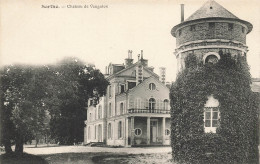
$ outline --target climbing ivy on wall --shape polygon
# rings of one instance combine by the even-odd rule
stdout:
[[[250,87],[251,81],[251,77],[245,56],[238,55],[232,58],[230,54],[223,54],[221,50],[219,54],[221,58],[216,64],[204,64],[199,62],[195,55],[189,55],[185,60],[185,64],[186,68],[179,74],[176,82],[172,85],[170,94],[171,104],[171,140],[173,160],[178,163],[237,163],[259,163],[258,142],[258,103],[257,96],[252,92]],[[211,94],[220,104],[219,108],[220,118],[216,133],[204,133],[204,105]]]

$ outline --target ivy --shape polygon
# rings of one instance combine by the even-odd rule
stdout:
[[[221,58],[216,64],[204,64],[199,63],[195,55],[189,55],[185,60],[186,67],[178,76],[176,82],[172,85],[170,94],[171,104],[171,135],[172,153],[174,161],[178,163],[228,163],[259,163],[258,142],[258,118],[257,113],[258,107],[258,103],[257,95],[252,92],[250,87],[251,81],[251,77],[245,56],[238,55],[233,57],[229,54],[223,54],[220,50],[219,54]],[[204,132],[204,105],[207,101],[207,97],[212,94],[219,101],[220,105],[219,109],[220,115],[219,126],[215,134]]]

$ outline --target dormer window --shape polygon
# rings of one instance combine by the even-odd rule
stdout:
[[[124,84],[120,84],[120,93],[123,93],[125,90],[125,85]]]

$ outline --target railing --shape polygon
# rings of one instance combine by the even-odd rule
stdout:
[[[139,109],[131,108],[133,109],[128,109],[128,113],[151,113],[166,114],[170,114],[170,110],[158,109]]]

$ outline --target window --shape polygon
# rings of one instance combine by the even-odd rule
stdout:
[[[119,121],[118,126],[118,138],[122,138],[122,123],[123,122]]]
[[[196,31],[195,25],[191,25],[190,27],[190,31]]]
[[[97,136],[97,126],[95,124],[95,140]]]
[[[242,27],[242,33],[245,33],[245,27]]]
[[[120,104],[120,115],[123,114],[123,105],[125,104],[121,103]]]
[[[111,117],[112,115],[112,107],[111,103],[109,103],[109,107],[108,116]]]
[[[149,109],[155,109],[155,105],[156,103],[154,98],[150,98],[149,101]]]
[[[169,129],[165,129],[165,135],[168,136],[170,135],[170,130]]]
[[[210,22],[209,25],[209,29],[214,29],[215,27],[215,23],[214,22]]]
[[[108,139],[112,139],[112,127],[110,122],[108,125]]]
[[[179,31],[179,36],[181,36],[182,32],[181,28]]]
[[[139,128],[137,128],[137,130],[136,128],[134,132],[136,136],[141,136],[142,132],[143,131]]]
[[[99,105],[98,110],[98,118],[100,119],[102,116],[102,107],[103,106]]]
[[[155,90],[156,89],[156,85],[154,83],[150,83],[149,86],[150,91],[151,90]]]
[[[89,115],[89,121],[93,120],[92,119],[91,116],[91,112]]]
[[[218,57],[214,55],[208,55],[205,60],[205,63],[216,64],[218,61]]]
[[[125,90],[125,86],[126,85],[122,84],[120,86],[120,93],[123,93]]]
[[[219,121],[218,122],[219,118],[219,111],[218,107],[205,107],[204,110],[204,122],[205,132],[211,132],[216,133],[216,128],[218,127]]]
[[[91,139],[91,134],[90,125],[88,128],[88,139]]]
[[[111,98],[112,97],[111,88],[111,84],[109,87],[108,93],[109,91],[109,97]]]
[[[135,87],[136,86],[136,82],[132,82],[128,81],[127,83],[128,85],[128,89],[131,89]]]
[[[234,24],[230,23],[228,25],[228,30],[231,31],[233,30],[233,25]]]
[[[169,102],[166,98],[163,103],[164,105],[164,110],[168,110],[168,102]]]

